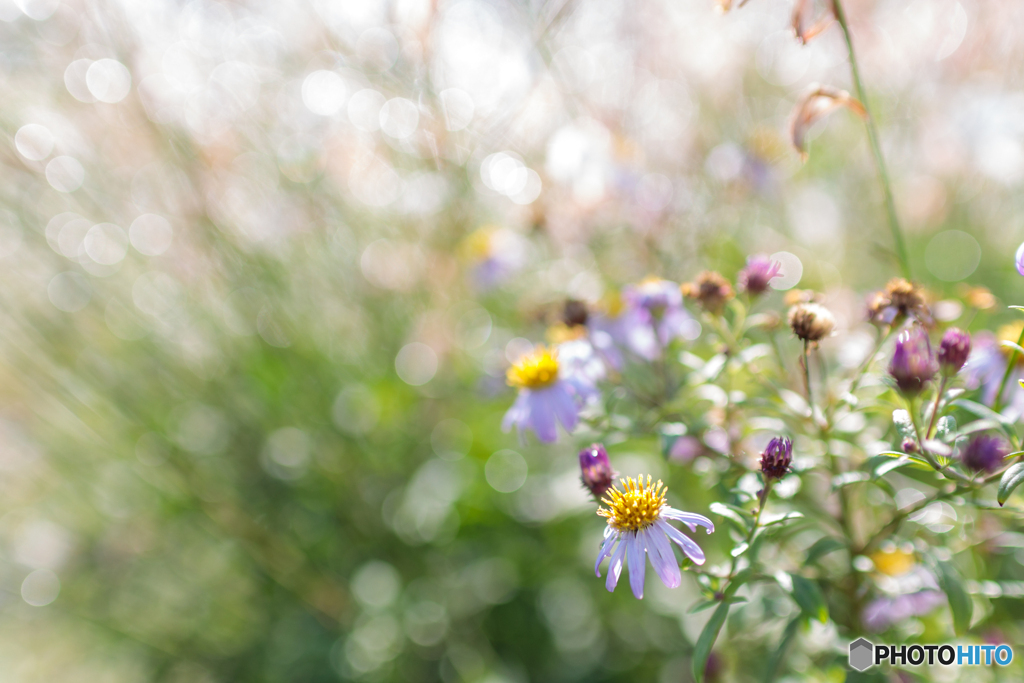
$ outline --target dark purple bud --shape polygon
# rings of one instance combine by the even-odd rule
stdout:
[[[789,472],[792,461],[792,442],[786,437],[776,437],[771,440],[762,455],[760,463],[761,471],[767,480],[780,479]]]
[[[959,372],[967,362],[971,349],[971,339],[968,333],[953,326],[946,331],[941,341],[937,356],[940,368],[944,375],[952,376]]]
[[[748,258],[746,266],[738,275],[738,283],[741,289],[746,291],[753,296],[757,296],[767,291],[771,280],[779,275],[781,270],[781,262],[773,260],[769,257],[764,255],[756,255]]]
[[[612,469],[607,452],[603,445],[596,443],[580,451],[579,456],[582,484],[599,500],[607,490],[611,488],[617,475]]]
[[[915,326],[900,333],[897,339],[896,346],[889,368],[889,373],[895,380],[898,388],[905,396],[916,396],[923,388],[925,383],[932,379],[938,370],[938,365],[934,358],[927,333],[920,327]]]
[[[998,437],[986,435],[980,435],[973,438],[962,452],[961,457],[963,463],[970,471],[990,473],[998,469],[1006,456],[1011,452],[1005,441]]]
[[[902,443],[902,451],[905,453],[916,453],[918,449],[918,445],[915,440],[909,438],[905,438]]]

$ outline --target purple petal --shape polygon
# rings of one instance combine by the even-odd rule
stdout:
[[[666,522],[660,519],[654,524],[671,540],[675,542],[682,548],[684,553],[695,563],[699,565],[703,564],[705,560],[705,555],[699,546],[691,539],[677,529]]]
[[[645,579],[646,560],[643,540],[636,532],[631,535],[627,532],[624,536],[624,542],[627,547],[628,568],[631,588],[634,595],[637,599],[642,599]]]
[[[504,432],[508,432],[513,425],[522,428],[522,423],[527,419],[529,414],[528,401],[529,396],[528,392],[521,391],[513,404],[506,413],[502,422],[502,428]]]
[[[556,418],[551,404],[551,400],[548,389],[537,392],[531,392],[530,396],[528,425],[535,431],[539,440],[548,443],[554,443],[557,439]]]
[[[645,536],[645,542],[652,565],[666,587],[675,588],[681,584],[681,573],[674,554],[666,536],[656,528],[649,528],[642,532]]]
[[[601,577],[599,569],[601,562],[611,553],[614,546],[619,537],[617,533],[607,533],[613,529],[610,526],[606,528],[605,537],[595,564],[595,573],[597,577]]]
[[[561,383],[557,383],[546,391],[550,392],[550,396],[549,400],[554,414],[567,432],[571,433],[578,421],[578,410],[575,401],[564,386]]]
[[[704,526],[707,530],[707,534],[714,532],[714,524],[707,518],[701,515],[677,510],[666,505],[661,512],[661,517],[680,521],[686,524],[692,532],[696,532],[696,525]]]
[[[609,592],[614,591],[622,571],[623,562],[623,558],[626,548],[626,541],[623,539],[616,548],[609,563],[606,581],[606,588]]]

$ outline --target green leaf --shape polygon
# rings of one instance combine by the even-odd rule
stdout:
[[[1000,428],[1000,424],[998,421],[989,419],[980,419],[969,423],[961,429],[961,434],[965,435],[974,433],[980,431],[985,431]]]
[[[798,574],[790,573],[793,585],[792,596],[806,616],[815,618],[824,623],[828,621],[828,609],[822,591],[816,582]]]
[[[774,517],[762,522],[762,526],[765,527],[782,524],[793,520],[800,519],[804,517],[803,513],[796,511],[791,511],[777,517]]]
[[[956,635],[961,636],[966,632],[970,625],[973,608],[973,602],[965,588],[957,571],[950,562],[938,561],[936,563],[939,585],[946,595],[953,615],[954,628]]]
[[[705,600],[697,603],[687,611],[688,614],[695,614],[717,605],[720,603],[716,600]]]
[[[1007,307],[1010,309],[1015,309],[1024,312],[1024,306],[1020,306],[1012,305]]]
[[[801,615],[790,620],[785,629],[778,645],[767,665],[763,679],[764,683],[771,683],[775,680],[780,665],[785,656],[786,650],[796,634],[803,616]]]
[[[741,532],[745,532],[749,531],[750,524],[750,520],[745,519],[738,511],[729,506],[718,502],[713,502],[709,507],[710,512],[721,516],[737,525]]]
[[[947,444],[955,442],[957,434],[957,424],[954,416],[943,416],[938,422],[935,434],[935,438]]]
[[[952,402],[952,404],[970,412],[978,417],[993,420],[997,422],[1004,427],[1012,425],[1012,421],[1008,418],[977,402],[966,399],[957,399]]]
[[[729,602],[723,602],[718,607],[709,620],[702,631],[695,646],[692,662],[692,672],[696,683],[703,683],[708,658],[727,616],[730,606]]]
[[[886,451],[879,454],[880,455],[892,458],[904,458],[908,461],[904,464],[909,464],[920,469],[931,470],[933,469],[929,463],[921,456],[913,454],[908,454],[896,451]]]
[[[1016,463],[1008,468],[1004,473],[999,483],[998,490],[997,500],[1000,506],[1003,506],[1015,488],[1024,482],[1024,463]]]
[[[823,557],[835,551],[846,547],[845,543],[835,537],[825,536],[814,543],[807,551],[807,557],[805,561],[805,566],[816,562]]]
[[[908,411],[904,409],[898,409],[893,411],[892,416],[893,422],[902,439],[910,439],[916,441],[916,434],[911,417]]]
[[[870,480],[871,476],[866,472],[847,472],[833,477],[831,481],[831,488],[833,492],[850,485]]]
[[[1019,354],[1024,354],[1024,350],[1021,346],[1014,342],[1006,340],[1001,341],[1001,346],[1011,349],[1015,351]]]

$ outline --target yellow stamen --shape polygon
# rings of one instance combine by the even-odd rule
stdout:
[[[1005,341],[1009,341],[1016,344],[1020,338],[1021,334],[1024,329],[1024,322],[1017,322],[1001,326],[997,331],[997,338],[999,342]],[[1013,352],[1012,348],[1000,344],[999,348],[1002,354],[1008,358]],[[1016,365],[1024,365],[1024,354],[1018,354]]]
[[[623,491],[614,488],[608,489],[602,502],[606,507],[600,507],[596,514],[608,518],[608,524],[618,531],[636,531],[650,526],[660,518],[660,511],[666,504],[665,496],[667,492],[661,480],[652,485],[652,477],[648,475],[645,483],[642,475],[638,475],[637,479],[629,478],[621,480]]]
[[[586,326],[578,325],[569,326],[563,323],[557,323],[548,328],[546,335],[549,342],[556,345],[562,343],[570,341],[574,341],[585,337],[587,332]]]
[[[557,353],[542,345],[538,345],[534,351],[525,355],[508,369],[506,376],[508,385],[519,388],[536,389],[552,385],[558,378],[559,365],[557,358]]]
[[[915,556],[913,552],[897,548],[889,550],[881,550],[872,554],[870,557],[877,571],[890,576],[898,576],[908,573],[916,564]]]

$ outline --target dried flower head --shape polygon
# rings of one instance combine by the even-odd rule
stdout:
[[[872,293],[869,297],[867,304],[869,320],[878,325],[895,325],[908,318],[913,318],[928,326],[933,322],[924,291],[912,282],[902,278],[894,278],[888,282],[884,290]]]
[[[989,289],[981,286],[967,288],[962,292],[967,305],[978,310],[989,310],[995,307],[997,302],[995,297]]]
[[[587,324],[589,316],[588,308],[586,303],[575,299],[567,299],[564,304],[562,314],[562,321],[567,327],[582,326]]]
[[[972,471],[989,473],[998,469],[1005,458],[1010,452],[1008,445],[1002,438],[988,435],[978,435],[971,440],[961,454],[961,459],[965,467]]]
[[[967,362],[971,349],[971,338],[968,333],[953,326],[946,331],[941,341],[937,356],[940,368],[944,375],[952,376],[958,373]]]
[[[805,146],[805,139],[807,132],[812,125],[838,108],[846,107],[863,118],[867,118],[867,113],[863,105],[847,92],[830,86],[812,84],[795,106],[789,122],[789,130],[792,143],[804,161],[808,157]]]
[[[695,281],[691,283],[684,283],[681,287],[682,294],[688,298],[696,300],[703,310],[716,315],[720,314],[728,301],[734,297],[734,291],[729,281],[720,274],[714,271],[704,271],[698,275]]]
[[[801,303],[792,307],[788,313],[788,323],[796,336],[800,339],[807,342],[817,342],[834,333],[836,322],[834,316],[828,309],[818,303]]]
[[[786,306],[794,306],[801,303],[820,303],[823,299],[822,295],[810,289],[792,289],[787,291],[783,299]]]
[[[795,0],[793,7],[791,25],[798,39],[805,45],[813,38],[821,33],[829,27],[836,19],[830,6],[826,11],[816,18],[812,19],[813,7],[813,0]]]
[[[602,444],[595,443],[579,452],[579,460],[581,471],[581,480],[584,485],[592,494],[595,498],[600,499],[614,484],[614,480],[617,475],[611,467],[607,451]]]
[[[889,373],[895,381],[900,392],[907,396],[916,396],[928,381],[932,379],[938,370],[938,365],[933,355],[928,336],[923,327],[915,326],[899,333],[889,368]]]
[[[778,276],[781,270],[781,263],[763,255],[756,255],[749,258],[744,269],[740,271],[737,279],[740,289],[747,292],[753,296],[757,296],[768,290],[771,280]]]
[[[760,468],[766,480],[779,480],[790,471],[792,460],[792,441],[784,437],[775,437],[769,442],[762,455],[760,462]]]

